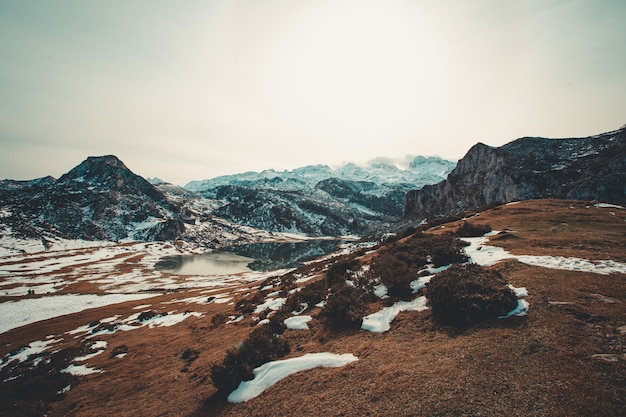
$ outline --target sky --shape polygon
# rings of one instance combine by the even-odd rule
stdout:
[[[280,170],[321,163],[336,166],[349,161],[363,164],[379,157],[406,162],[406,155],[437,155],[457,161],[478,141],[497,147],[522,136],[583,137],[621,128],[626,122],[626,32],[623,28],[626,6],[624,0],[442,0],[437,2],[416,0],[176,0],[62,0],[0,0],[0,178],[23,180],[51,175],[57,178],[89,156],[116,154],[134,173],[179,184],[222,175],[273,168]]]

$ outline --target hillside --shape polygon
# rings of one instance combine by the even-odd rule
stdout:
[[[404,219],[429,220],[439,217],[446,217],[492,204],[501,204],[513,201],[540,198],[555,198],[604,201],[620,204],[626,203],[626,127],[619,130],[586,138],[568,139],[522,138],[497,148],[478,143],[470,149],[444,181],[407,193],[405,202]]]
[[[102,254],[106,248],[56,254],[58,265],[48,264],[44,256],[0,258],[0,275],[23,269],[26,265],[54,269],[54,278],[69,285],[54,295],[122,293],[138,298],[117,304],[104,305],[0,332],[1,377],[3,381],[0,408],[5,415],[92,416],[96,415],[195,416],[387,415],[392,416],[524,415],[531,416],[621,416],[626,406],[626,290],[625,209],[618,206],[563,200],[535,200],[496,207],[464,221],[441,225],[422,234],[406,234],[377,246],[348,246],[341,255],[311,263],[296,270],[270,274],[247,274],[218,278],[157,275],[143,254],[111,247],[114,257]],[[416,271],[417,282],[444,273],[430,244],[422,247],[419,242],[452,242],[454,234],[473,230],[496,230],[487,238],[467,238],[466,253],[490,271],[497,271],[527,303],[526,315],[489,319],[461,327],[440,324],[431,308],[400,312],[384,333],[329,325],[334,304],[329,298],[324,308],[311,304],[331,281],[345,289],[347,279],[357,288],[376,276],[365,272],[387,258],[398,271]],[[307,370],[285,378],[248,401],[235,405],[217,397],[211,377],[211,365],[221,362],[228,351],[248,353],[247,337],[265,326],[283,334],[277,339],[288,343],[290,351],[283,359],[321,352],[353,355],[359,359],[342,367]],[[396,304],[397,298],[381,298],[382,292],[372,287],[361,314],[366,316]],[[310,317],[307,331],[274,327],[297,308]],[[118,279],[135,270],[154,284],[150,292],[133,291],[134,279]],[[10,297],[15,302],[44,301],[53,297],[39,294]],[[33,275],[12,273],[13,286],[28,285]],[[421,299],[431,291],[411,284],[415,291],[406,301]],[[422,267],[401,257],[405,250],[428,264]],[[83,374],[58,373],[61,368]],[[9,309],[14,303],[2,302],[0,307]],[[306,295],[310,303],[299,305]],[[141,249],[156,252],[157,246]]]

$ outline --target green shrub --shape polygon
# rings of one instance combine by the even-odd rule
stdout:
[[[326,275],[326,279],[329,287],[337,285],[343,285],[347,277],[348,271],[352,271],[358,268],[360,263],[358,259],[352,258],[347,259],[343,258],[335,262],[328,270]]]
[[[267,362],[274,360],[287,354],[290,350],[289,343],[285,340],[274,334],[270,326],[259,326],[252,331],[246,340],[236,347],[228,350],[224,359],[221,364],[214,364],[211,366],[210,373],[213,384],[220,394],[224,395],[228,394],[238,387],[241,381],[253,379],[253,369]]]
[[[429,301],[434,319],[442,324],[458,326],[467,326],[480,321],[491,319],[504,315],[516,307],[517,300],[515,295],[497,271],[487,269],[475,264],[455,265],[434,277],[426,286],[426,296]]]
[[[312,309],[317,304],[326,298],[328,291],[326,284],[322,279],[309,284],[304,287],[299,291],[290,296],[285,304],[284,308],[290,312],[300,310],[302,304],[307,304],[307,310]]]
[[[387,294],[393,297],[398,297],[403,298],[411,295],[410,283],[417,277],[417,268],[412,268],[404,262],[393,256],[378,256],[372,263],[370,269],[372,277],[378,277],[381,283],[387,287]]]
[[[370,267],[370,276],[374,279],[378,278],[387,288],[389,296],[403,298],[411,296],[410,283],[418,277],[419,271],[429,264],[439,267],[445,265],[465,262],[467,258],[462,249],[466,244],[459,239],[449,235],[436,235],[416,232],[406,238],[384,246],[379,250],[377,256],[373,258]]]
[[[478,237],[482,236],[487,233],[492,231],[491,225],[485,224],[481,224],[471,223],[464,221],[460,227],[456,230],[456,235],[460,237]]]
[[[366,311],[365,305],[363,299],[364,294],[363,290],[345,284],[342,286],[338,286],[333,289],[328,298],[326,305],[320,315],[320,316],[329,327],[336,328],[360,328],[363,317]]]
[[[213,327],[217,327],[225,323],[228,319],[228,315],[221,313],[217,313],[212,317],[211,322]]]
[[[254,312],[257,306],[261,304],[265,301],[263,294],[257,291],[253,294],[245,297],[240,300],[237,304],[235,308],[243,315],[248,314]]]

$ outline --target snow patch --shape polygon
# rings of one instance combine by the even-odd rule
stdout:
[[[309,328],[307,323],[312,320],[312,316],[308,316],[296,316],[290,317],[284,320],[284,323],[287,329],[298,330],[308,330]]]
[[[361,328],[368,331],[378,333],[382,333],[389,330],[391,323],[400,312],[405,311],[422,311],[427,309],[427,301],[426,297],[422,296],[410,301],[401,301],[394,303],[391,307],[386,307],[377,312],[364,317]]]
[[[83,376],[92,374],[96,373],[100,373],[105,372],[102,370],[88,367],[84,365],[77,365],[71,364],[66,368],[61,370],[61,372],[68,373],[75,376]]]
[[[344,354],[342,355],[323,352],[307,354],[299,357],[269,362],[255,369],[254,370],[254,379],[242,382],[237,389],[228,396],[228,401],[232,403],[238,403],[245,402],[256,397],[279,381],[292,374],[302,371],[312,369],[318,367],[341,367],[359,359],[351,354]]]
[[[50,339],[44,341],[40,340],[32,342],[27,346],[23,347],[23,348],[13,355],[7,355],[3,361],[0,365],[0,369],[7,365],[10,361],[16,360],[19,362],[23,362],[27,360],[30,356],[45,352],[52,345],[63,340],[61,339]]]
[[[617,205],[606,203],[597,203],[599,204],[595,204],[594,207],[603,208],[610,208],[623,209],[621,210],[626,209],[625,207]]]
[[[471,244],[463,249],[472,262],[485,266],[493,265],[505,259],[516,259],[521,262],[530,265],[553,269],[587,272],[605,275],[616,273],[626,273],[626,264],[610,260],[589,261],[585,259],[547,256],[523,255],[514,255],[502,248],[498,247],[485,245],[490,234],[481,237],[465,238],[460,239]]]
[[[286,298],[268,298],[265,302],[257,306],[254,312],[256,314],[260,313],[268,309],[273,310],[279,310],[285,303],[286,302]]]

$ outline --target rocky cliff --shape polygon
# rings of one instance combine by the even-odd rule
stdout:
[[[626,203],[626,127],[618,130],[586,138],[566,139],[552,139],[529,137],[519,139],[500,147],[493,147],[480,143],[471,148],[445,180],[433,185],[426,185],[420,190],[408,192],[405,198],[404,219],[426,220],[452,215],[491,204],[500,204],[518,200],[541,198],[558,198],[603,201],[622,204]]]

